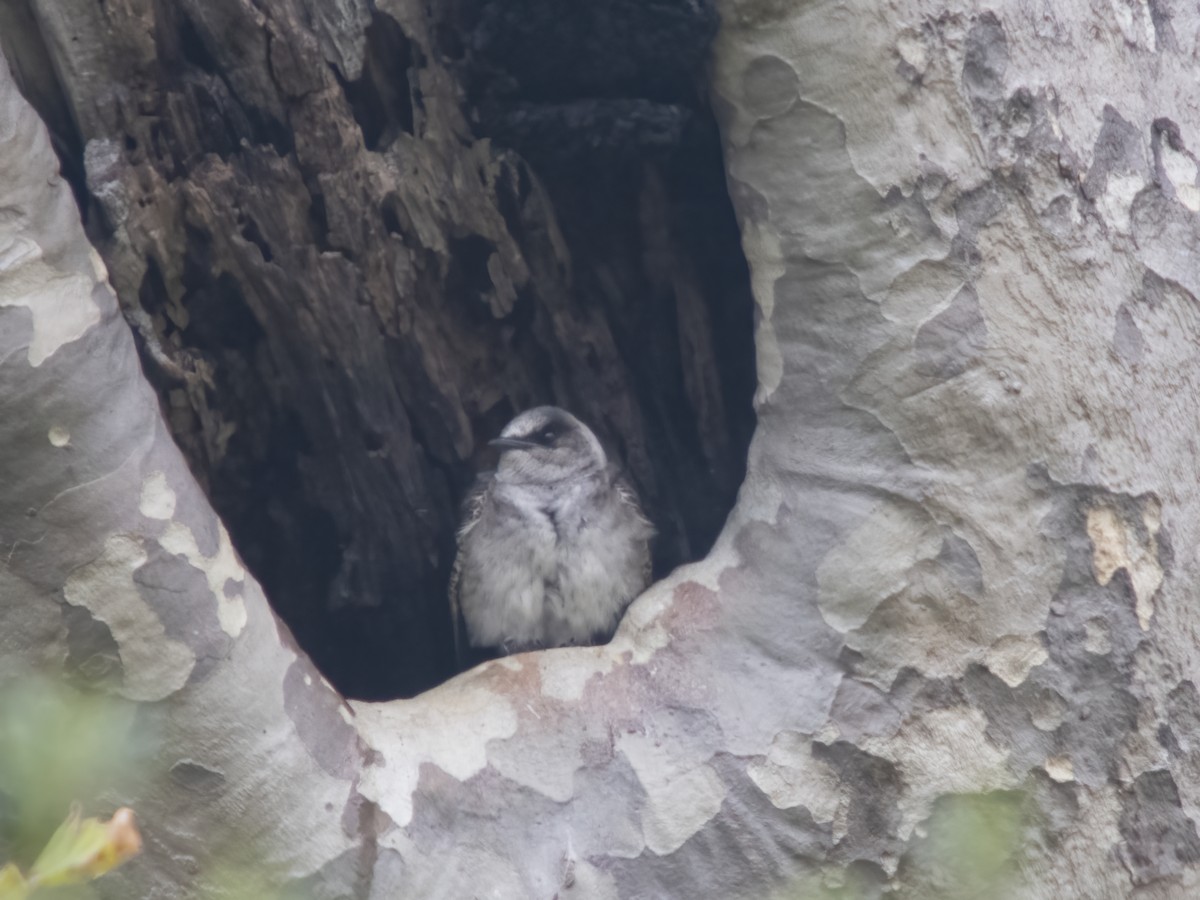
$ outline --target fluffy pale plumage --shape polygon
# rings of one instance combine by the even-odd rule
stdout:
[[[650,581],[649,541],[654,529],[642,513],[634,489],[608,461],[593,432],[568,413],[554,407],[540,407],[521,414],[506,427],[496,442],[503,448],[497,472],[481,475],[466,501],[450,588],[450,597],[461,656],[460,617],[470,646],[501,648],[504,652],[598,642],[610,637],[627,605]]]

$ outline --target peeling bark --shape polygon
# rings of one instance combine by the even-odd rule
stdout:
[[[739,501],[710,556],[656,584],[634,604],[612,645],[529,654],[486,664],[410,701],[341,704],[276,625],[254,581],[238,569],[221,528],[168,437],[101,268],[85,242],[42,129],[6,79],[1,86],[0,158],[0,332],[1,444],[14,479],[0,500],[5,565],[0,570],[0,673],[19,674],[38,661],[118,655],[113,689],[162,720],[167,735],[158,761],[180,777],[144,785],[121,799],[141,812],[157,844],[111,880],[112,896],[182,896],[221,842],[237,842],[284,882],[326,897],[672,897],[857,896],[1188,897],[1198,890],[1196,584],[1200,494],[1194,473],[1198,368],[1196,146],[1195,11],[1166,3],[1098,10],[1021,5],[995,9],[813,4],[727,0],[712,79],[758,307],[759,420]]]

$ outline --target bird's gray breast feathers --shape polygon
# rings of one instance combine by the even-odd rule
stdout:
[[[505,484],[490,476],[482,477],[466,500],[458,550],[451,579],[450,598],[457,629],[460,614],[471,646],[499,646],[509,650],[588,643],[609,637],[626,605],[648,584],[650,576],[649,540],[654,529],[641,511],[634,490],[614,469],[562,484],[538,486]]]

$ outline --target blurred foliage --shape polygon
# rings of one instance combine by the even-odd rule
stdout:
[[[158,736],[148,723],[156,718],[152,706],[75,688],[64,682],[47,678],[32,677],[0,687],[0,900],[81,900],[112,891],[91,881],[136,853],[142,842],[129,809],[118,809],[110,821],[83,817],[81,811],[109,811],[152,792],[152,781],[166,776],[157,760]],[[198,885],[188,885],[194,896],[223,900],[305,900],[305,887],[292,886],[284,896],[276,885],[287,878],[256,859],[254,847],[233,845],[231,835],[206,835],[205,846],[219,847],[220,860],[197,875]]]
[[[985,793],[943,796],[937,800],[930,816],[916,828],[894,878],[888,879],[876,864],[855,864],[845,868],[831,866],[790,885],[787,889],[774,895],[773,900],[875,900],[882,897],[918,898],[922,900],[1006,900],[1017,895],[1022,849],[1030,824],[1026,793],[1018,791],[997,791]]]
[[[136,727],[136,705],[103,695],[79,692],[60,682],[33,677],[0,689],[0,859],[28,867],[62,823],[64,814],[78,804],[89,810],[102,803],[111,810],[121,803],[101,798],[132,776],[151,752],[154,742],[145,728]]]
[[[879,893],[878,888],[869,877],[860,876],[856,873],[834,867],[820,876],[816,875],[808,877],[793,885],[783,892],[774,896],[774,900],[866,900],[877,897]]]
[[[258,868],[249,866],[223,865],[216,867],[205,874],[202,885],[202,896],[214,900],[286,900],[302,896],[292,892],[284,893],[273,880]]]
[[[936,802],[933,812],[921,829],[924,835],[913,845],[902,864],[900,875],[904,884],[920,886],[919,896],[943,899],[999,900],[1013,896],[1026,825],[1025,794],[1014,791],[997,791],[988,793],[943,796]]]
[[[94,818],[83,819],[77,807],[72,810],[67,819],[55,832],[28,872],[24,873],[12,862],[0,869],[0,900],[24,900],[34,894],[42,894],[42,889],[85,883],[103,875],[140,851],[141,841],[132,810],[125,807],[118,809],[110,820],[104,821]]]
[[[83,817],[81,809],[112,809],[121,805],[115,792],[131,777],[145,778],[140,767],[155,745],[146,728],[138,726],[137,705],[101,694],[81,692],[62,682],[34,676],[0,687],[0,900],[22,900],[25,896],[72,897],[89,895],[85,888],[63,888],[87,883],[135,854],[141,845],[131,810],[119,809],[110,821]]]

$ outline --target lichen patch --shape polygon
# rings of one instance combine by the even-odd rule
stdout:
[[[823,618],[833,628],[844,633],[862,626],[883,601],[902,592],[909,583],[909,572],[918,561],[936,557],[942,545],[942,537],[927,517],[911,508],[886,503],[880,505],[823,560],[818,569],[818,605]],[[864,565],[863,560],[872,560],[872,565]]]
[[[1160,524],[1160,513],[1156,502],[1150,500],[1143,508],[1142,523],[1146,529],[1146,535],[1139,535],[1137,527],[1129,527],[1115,509],[1108,506],[1098,506],[1088,510],[1086,528],[1093,547],[1093,572],[1098,584],[1107,586],[1117,571],[1124,569],[1129,575],[1134,590],[1137,616],[1141,629],[1147,631],[1154,613],[1154,598],[1163,580],[1164,574],[1157,557],[1156,539]]]
[[[155,472],[144,481],[140,499],[139,510],[144,517],[157,520],[170,520],[175,513],[176,495],[168,484],[165,474],[161,472]]]
[[[988,668],[1011,688],[1015,688],[1026,680],[1031,670],[1048,659],[1048,654],[1040,638],[1035,635],[1005,635],[988,648],[985,658],[985,662]]]
[[[924,42],[920,33],[909,28],[899,34],[896,41],[896,51],[899,56],[918,76],[924,74],[929,64],[929,56]]]
[[[31,311],[33,330],[27,353],[29,364],[35,368],[41,365],[61,347],[78,339],[100,321],[100,310],[92,295],[94,284],[90,278],[77,274],[59,272],[42,261],[40,248],[27,242],[20,242],[18,246],[9,245],[0,249],[0,272],[5,276],[0,282],[0,307],[24,306]]]
[[[100,557],[72,573],[64,586],[64,598],[72,605],[84,608],[97,620],[107,625],[119,650],[123,673],[121,693],[130,699],[144,702],[164,699],[185,685],[197,661],[194,653],[186,644],[169,638],[159,617],[143,599],[132,576],[148,559],[145,549],[135,537],[121,534],[109,538]]]
[[[696,759],[696,754],[663,737],[635,733],[621,735],[617,741],[617,748],[628,760],[647,795],[642,812],[642,828],[647,848],[660,855],[671,854],[695,834],[719,812],[727,791],[726,786],[711,766]]]
[[[615,656],[604,647],[594,648],[572,648],[563,652],[537,655],[537,662],[543,696],[569,703],[579,701],[588,683],[594,676],[602,675],[612,670]]]
[[[1074,775],[1073,764],[1069,757],[1062,756],[1048,757],[1044,765],[1044,769],[1051,779],[1060,783],[1066,783],[1074,780]]]
[[[230,582],[240,585],[245,585],[246,572],[238,560],[224,525],[219,525],[219,544],[217,552],[210,558],[201,552],[191,529],[177,521],[171,521],[164,533],[158,539],[159,544],[168,552],[182,556],[194,567],[204,573],[217,607],[218,619],[223,631],[234,639],[240,635],[247,622],[247,613],[241,590],[231,592],[227,589]]]
[[[812,741],[795,732],[783,732],[775,737],[764,759],[751,762],[747,768],[747,774],[777,809],[806,808],[816,823],[832,824],[840,807],[846,803],[836,771],[825,761],[815,758],[812,753]]]
[[[1090,653],[1097,655],[1106,655],[1112,651],[1112,644],[1109,624],[1107,619],[1096,617],[1086,621],[1084,625],[1085,633],[1084,648]]]
[[[1124,543],[1123,530],[1114,511],[1106,508],[1089,510],[1087,518],[1087,530],[1093,545],[1093,569],[1097,582],[1102,585],[1107,585],[1117,570],[1125,566],[1129,562]]]
[[[758,385],[753,402],[757,408],[767,402],[782,383],[784,372],[783,358],[775,332],[773,317],[775,302],[775,285],[787,271],[782,259],[782,251],[778,236],[765,224],[747,222],[744,227],[756,233],[747,235],[744,245],[754,257],[751,261],[752,292],[760,309],[755,338]]]
[[[1011,788],[1014,780],[1007,770],[1008,753],[992,744],[986,733],[987,719],[980,710],[961,706],[932,710],[907,722],[896,735],[886,738],[870,738],[862,743],[862,750],[894,763],[908,789],[900,804],[902,816],[900,835],[906,841],[918,823],[929,816],[934,801],[941,795],[955,793],[968,794]]]
[[[1185,207],[1194,212],[1200,212],[1200,190],[1197,186],[1197,164],[1191,156],[1172,148],[1168,142],[1164,142],[1161,149],[1161,159],[1164,171],[1174,188],[1177,198]]]
[[[1037,694],[1029,708],[1030,719],[1035,728],[1045,732],[1052,732],[1061,726],[1067,715],[1068,707],[1066,700],[1058,693],[1049,689],[1045,689]]]
[[[674,595],[675,578],[669,578],[653,585],[629,607],[615,637],[608,646],[608,652],[616,657],[627,652],[632,663],[640,665],[648,663],[658,651],[666,647],[670,642],[671,637],[664,623],[664,616],[671,606]]]
[[[662,855],[674,852],[718,814],[726,793],[725,785],[711,767],[702,765],[668,782],[657,784],[649,795],[642,822],[647,846],[652,852]]]
[[[1134,199],[1146,184],[1144,178],[1137,174],[1110,174],[1105,190],[1098,200],[1098,205],[1108,221],[1114,225],[1119,232],[1130,232],[1131,212]]]
[[[415,794],[422,764],[431,763],[459,781],[464,781],[481,772],[488,764],[487,746],[490,741],[512,737],[517,732],[518,716],[513,704],[501,694],[482,688],[476,679],[465,682],[453,681],[410,700],[376,704],[351,701],[360,735],[369,747],[378,754],[378,761],[364,770],[359,786],[360,793],[374,802],[402,828],[412,821]]]

